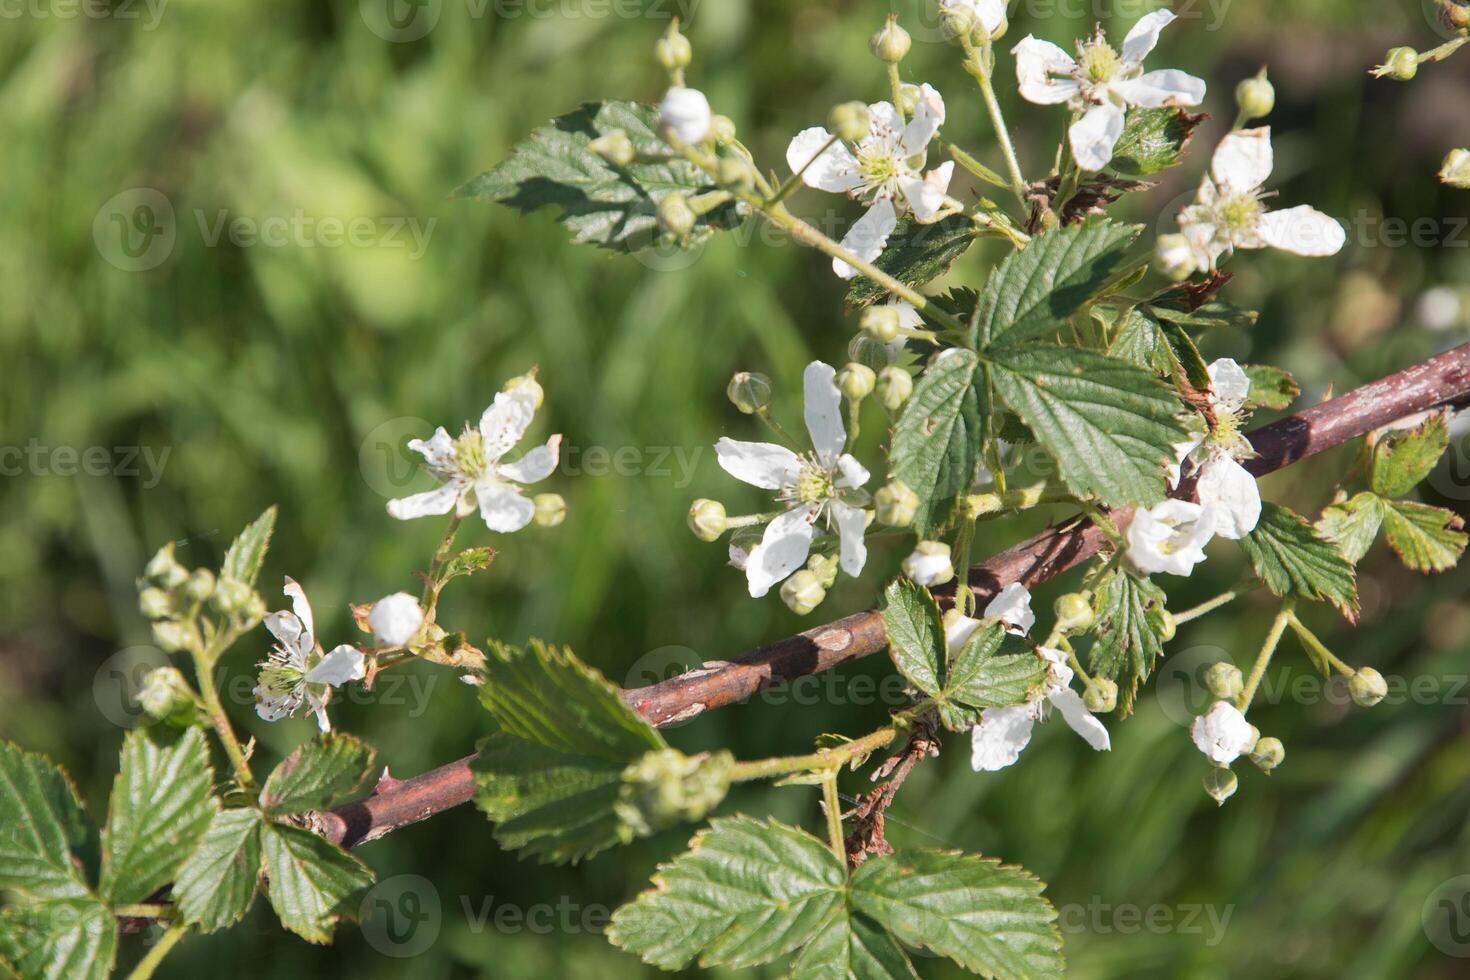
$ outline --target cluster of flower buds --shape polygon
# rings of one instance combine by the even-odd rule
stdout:
[[[218,578],[207,568],[187,569],[178,561],[172,541],[159,550],[147,564],[143,579],[139,581],[139,609],[151,623],[155,640],[166,653],[192,649],[201,639],[195,621],[207,606],[242,629],[251,627],[265,615],[264,600],[247,584],[231,578]]]

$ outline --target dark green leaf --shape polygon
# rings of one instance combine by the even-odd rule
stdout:
[[[918,976],[906,954],[889,933],[863,916],[850,914],[844,906],[833,910],[826,923],[820,926],[815,937],[793,961],[791,980],[918,980]]]
[[[1167,340],[1163,335],[1160,323],[1136,307],[1130,307],[1112,320],[1107,321],[1112,336],[1107,353],[1119,359],[1154,372],[1167,375],[1172,374],[1174,362]]]
[[[1149,676],[1162,651],[1167,598],[1163,591],[1150,580],[1138,578],[1122,569],[1114,567],[1096,586],[1093,599],[1096,622],[1094,641],[1089,656],[1089,664],[1095,674],[1118,681],[1123,715],[1130,713],[1137,689]]]
[[[286,815],[327,808],[348,797],[358,794],[374,768],[375,752],[371,747],[352,736],[339,733],[326,733],[311,741],[301,744],[274,769],[268,778],[260,798],[261,806],[271,815]]]
[[[266,822],[260,828],[262,866],[268,881],[268,898],[283,926],[309,942],[324,944],[329,942],[334,924],[341,918],[356,919],[362,898],[373,883],[372,873],[354,857],[315,833],[285,824]]]
[[[1349,563],[1356,565],[1371,547],[1380,529],[1384,516],[1384,502],[1373,493],[1365,491],[1342,503],[1327,507],[1315,525],[1319,534],[1336,545]]]
[[[1148,175],[1178,164],[1194,130],[1205,117],[1177,108],[1153,108],[1133,107],[1128,112],[1123,132],[1115,145],[1109,167],[1119,173],[1132,176]]]
[[[920,287],[944,274],[975,240],[975,225],[969,218],[957,215],[932,224],[919,224],[910,214],[900,219],[883,252],[874,263],[877,268],[910,287]],[[850,309],[866,306],[889,295],[887,290],[872,279],[859,275],[852,281],[845,301]]]
[[[1179,366],[1190,385],[1199,390],[1206,391],[1212,386],[1208,367],[1195,343],[1186,330],[1176,323],[1164,322],[1161,326],[1161,333],[1167,343],[1174,362]]]
[[[1440,572],[1456,566],[1466,547],[1468,537],[1462,532],[1463,520],[1455,513],[1446,509],[1408,501],[1385,501],[1384,526],[1385,538],[1407,567],[1422,572]]]
[[[1265,365],[1245,365],[1244,369],[1250,381],[1250,389],[1244,407],[1248,409],[1263,408],[1278,410],[1286,409],[1300,395],[1300,388],[1295,379],[1287,372],[1279,368]]]
[[[0,741],[0,889],[10,890],[27,897],[39,899],[82,898],[90,895],[77,853],[90,850],[96,834],[66,773],[43,756],[29,753],[8,742]]]
[[[1334,544],[1320,536],[1310,524],[1287,508],[1264,502],[1259,523],[1241,542],[1257,574],[1268,588],[1278,596],[1294,595],[1314,600],[1329,599],[1349,620],[1356,617],[1358,603],[1354,569]]]
[[[1000,622],[985,622],[972,633],[950,663],[944,687],[944,697],[968,707],[978,709],[1010,706],[1024,703],[1048,680],[1049,668],[1023,641],[1011,636]],[[1008,647],[1020,652],[1001,653]]]
[[[216,813],[199,845],[180,867],[173,888],[173,897],[185,921],[195,925],[205,932],[215,931],[238,922],[248,910],[255,894],[261,866],[260,836],[262,827],[262,814],[253,808],[224,810]]]
[[[1448,425],[1443,414],[1435,414],[1414,430],[1389,432],[1383,435],[1374,447],[1371,468],[1371,488],[1382,497],[1395,498],[1408,493],[1431,472],[1448,447],[1449,441]]]
[[[67,899],[28,905],[0,907],[0,974],[13,973],[23,980],[102,980],[111,973],[116,954],[117,940],[117,921],[106,907],[94,899]]]
[[[1158,301],[1148,305],[1149,312],[1157,318],[1183,327],[1202,329],[1229,327],[1239,329],[1250,329],[1258,321],[1259,313],[1237,307],[1223,300],[1213,299],[1194,307],[1188,294],[1172,291],[1164,294]]]
[[[979,363],[974,351],[952,349],[931,362],[919,379],[895,426],[890,456],[892,477],[907,484],[921,499],[913,523],[917,533],[926,534],[947,521],[955,498],[969,489],[974,477],[981,438],[980,401],[974,385]]]
[[[277,507],[273,505],[243,530],[228,549],[221,570],[221,577],[237,580],[253,587],[263,564],[275,526],[277,517]]]
[[[945,653],[944,629],[939,608],[929,591],[906,578],[897,578],[887,586],[880,601],[891,657],[901,674],[922,692],[932,696],[940,692],[942,685],[941,676]]]
[[[716,189],[711,179],[689,161],[671,157],[674,151],[656,134],[657,112],[653,107],[627,102],[588,103],[534,131],[530,137],[516,145],[510,158],[455,190],[454,197],[496,201],[528,213],[547,206],[559,208],[558,220],[572,231],[576,242],[632,252],[654,242],[660,233],[655,213],[658,202],[670,193],[698,194]],[[618,130],[624,131],[641,158],[625,167],[612,165],[587,147],[592,140]],[[695,244],[709,237],[714,230],[733,227],[742,221],[743,205],[725,204],[701,216],[686,244]]]

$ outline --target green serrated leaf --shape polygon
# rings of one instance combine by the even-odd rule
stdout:
[[[373,749],[353,736],[340,733],[326,733],[311,741],[301,744],[272,771],[261,794],[260,803],[267,813],[277,816],[327,808],[346,798],[357,794],[372,773],[376,757]]]
[[[1119,173],[1132,176],[1144,176],[1177,165],[1194,130],[1205,117],[1189,113],[1180,108],[1153,108],[1133,107],[1128,111],[1123,131],[1115,145],[1109,167]]]
[[[1160,323],[1136,307],[1130,307],[1108,323],[1111,335],[1107,353],[1111,356],[1151,371],[1167,375],[1172,373],[1174,361],[1167,341],[1162,332]]]
[[[906,578],[898,578],[889,584],[881,597],[879,607],[883,617],[891,656],[900,673],[922,692],[931,696],[938,695],[942,687],[941,675],[945,651],[945,636],[939,608],[929,591]]]
[[[1247,410],[1261,408],[1280,410],[1287,409],[1300,394],[1300,386],[1291,374],[1282,369],[1266,365],[1245,365],[1244,369],[1251,384],[1244,406]]]
[[[260,828],[262,867],[268,881],[267,893],[271,905],[285,928],[312,943],[324,944],[330,941],[333,927],[339,919],[355,919],[363,896],[373,884],[373,875],[366,866],[336,845],[309,831],[281,823],[263,822]]]
[[[437,582],[441,587],[455,578],[469,575],[486,569],[493,563],[496,553],[494,548],[487,546],[466,549],[449,558],[440,569]]]
[[[1089,665],[1095,674],[1118,681],[1123,716],[1130,712],[1139,685],[1147,680],[1162,651],[1167,597],[1163,591],[1149,579],[1137,577],[1120,568],[1114,568],[1095,586],[1093,599],[1096,622],[1094,641],[1089,654]]]
[[[1271,503],[1264,503],[1259,523],[1240,543],[1251,561],[1255,572],[1272,592],[1279,596],[1294,595],[1313,600],[1329,599],[1348,619],[1355,619],[1358,607],[1355,573],[1353,567],[1333,543],[1320,536],[1311,524],[1287,508]]]
[[[1241,308],[1223,300],[1213,299],[1198,305],[1185,293],[1178,291],[1165,292],[1156,302],[1148,304],[1148,309],[1157,319],[1185,327],[1200,329],[1211,329],[1227,327],[1248,330],[1258,322],[1259,313]]]
[[[1389,432],[1383,435],[1374,446],[1371,467],[1371,488],[1381,496],[1392,499],[1408,493],[1432,471],[1449,445],[1449,430],[1444,414],[1434,414],[1414,430]]]
[[[1147,370],[1096,352],[1064,347],[1006,348],[988,350],[992,382],[999,399],[1025,423],[1039,442],[1057,460],[1063,480],[1078,497],[1095,496],[1109,506],[1151,505],[1162,499],[1165,489],[1165,466],[1173,459],[1173,445],[1186,437],[1176,416],[1182,409],[1175,392]]]
[[[919,378],[895,425],[890,458],[891,477],[907,484],[921,499],[912,526],[922,535],[945,523],[956,497],[969,489],[974,476],[981,439],[981,405],[974,385],[979,363],[974,351],[953,349],[932,362]]]
[[[612,943],[665,970],[683,969],[697,958],[701,967],[745,968],[773,960],[806,945],[842,906],[847,869],[826,845],[808,833],[772,820],[763,822],[744,816],[715,820],[695,838],[689,851],[659,869],[653,880],[654,888],[614,913],[607,934]]]
[[[0,907],[0,974],[12,973],[23,980],[102,980],[111,974],[117,947],[117,922],[108,908],[94,899],[66,899],[30,905]]]
[[[216,813],[198,846],[179,868],[173,888],[174,900],[185,921],[208,933],[232,925],[244,916],[254,899],[261,868],[260,836],[263,820],[261,813],[253,808],[223,810]]]
[[[882,253],[873,263],[876,267],[908,286],[918,288],[946,273],[954,263],[975,241],[975,225],[968,217],[956,215],[932,224],[920,224],[909,214],[899,220]],[[864,307],[889,295],[887,290],[872,279],[860,275],[852,281],[846,299],[849,310]]]
[[[1179,367],[1190,384],[1198,390],[1207,391],[1212,386],[1208,367],[1195,343],[1184,328],[1176,323],[1163,322],[1160,329],[1173,360]]]
[[[844,906],[833,910],[827,921],[820,926],[815,937],[795,959],[792,965],[791,980],[918,980],[918,975],[904,951],[888,932],[863,916],[850,914]]]
[[[987,622],[976,628],[950,663],[944,687],[944,698],[974,709],[1003,707],[1025,703],[1048,679],[1050,669],[1024,642],[1011,636],[1000,622]],[[1008,646],[1021,652],[1001,653]]]
[[[237,580],[253,587],[261,570],[277,520],[277,507],[273,505],[258,518],[244,529],[231,545],[226,554],[221,570],[221,577]]]
[[[161,742],[151,731],[133,730],[124,738],[119,773],[114,782],[107,823],[102,835],[103,859],[99,894],[111,904],[140,903],[173,879],[180,864],[194,850],[209,825],[218,805],[211,795],[213,775],[202,730],[190,727],[170,743]]]
[[[1022,978],[1062,977],[1064,968],[1055,910],[1042,895],[1043,884],[1023,869],[1001,865],[993,859],[953,852],[931,851],[902,851],[870,859],[854,872],[849,885],[851,905],[884,926],[905,943],[926,948],[955,960],[964,968],[987,977]]]
[[[1386,540],[1407,567],[1420,572],[1439,572],[1454,567],[1459,561],[1466,547],[1468,537],[1462,532],[1463,520],[1455,513],[1446,509],[1409,501],[1384,501],[1383,526]]]
[[[1009,254],[991,274],[983,290],[970,329],[971,345],[980,351],[999,342],[1011,345],[1058,330],[1066,319],[1099,294],[1118,274],[1129,247],[1142,228],[1095,217],[1080,224],[1062,226],[1035,237],[1025,249]]]
[[[65,771],[41,755],[29,753],[8,742],[0,741],[0,890],[9,890],[33,899],[83,898],[90,895],[78,855],[91,850],[97,836]]]
[[[630,252],[652,244],[660,236],[655,208],[664,197],[673,193],[693,195],[718,189],[705,173],[685,159],[672,157],[674,152],[657,134],[657,109],[621,100],[586,104],[540,128],[514,147],[510,158],[458,188],[452,196],[498,202],[528,213],[547,206],[559,209],[558,220],[572,232],[576,242]],[[684,245],[691,246],[705,240],[716,230],[734,227],[743,220],[744,206],[729,202],[701,215]],[[619,130],[626,134],[640,158],[624,167],[615,166],[588,148],[590,141]]]
[[[1368,551],[1376,538],[1384,518],[1385,504],[1376,494],[1364,491],[1344,502],[1326,507],[1315,526],[1322,537],[1334,543],[1349,563],[1356,565]]]

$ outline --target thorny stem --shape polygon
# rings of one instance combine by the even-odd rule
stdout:
[[[1016,153],[994,90],[991,78],[994,66],[994,54],[991,40],[987,36],[982,47],[977,49],[967,34],[962,34],[961,39],[967,54],[964,67],[977,81],[1005,159],[1011,182],[1011,189],[1021,203],[1025,204],[1026,184],[1021,172]]]
[[[1347,664],[1331,652],[1312,631],[1305,626],[1293,611],[1289,616],[1289,623],[1303,644],[1308,647],[1326,662],[1345,676],[1351,677],[1357,673],[1356,669]]]
[[[838,794],[837,769],[828,769],[823,774],[822,783],[823,801],[827,822],[830,846],[840,861],[846,862],[846,852],[842,824],[841,804]]]
[[[149,980],[163,960],[189,929],[185,923],[178,923],[167,929],[129,975],[129,980]]]
[[[1295,600],[1287,600],[1275,618],[1253,666],[1241,695],[1237,698],[1236,707],[1243,712],[1248,708],[1287,626],[1294,614]]]

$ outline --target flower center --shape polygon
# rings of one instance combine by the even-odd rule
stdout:
[[[1083,79],[1093,83],[1102,83],[1111,80],[1117,71],[1120,59],[1114,48],[1100,34],[1080,49],[1078,61]]]
[[[1217,208],[1221,224],[1231,233],[1245,232],[1255,228],[1259,221],[1261,213],[1260,203],[1254,194],[1242,193],[1229,196]]]
[[[304,674],[294,666],[285,663],[271,662],[261,669],[258,681],[269,697],[278,698],[289,695],[304,678]]]
[[[466,477],[477,478],[486,468],[487,464],[482,434],[477,429],[467,426],[462,434],[454,443],[457,467]]]
[[[825,502],[835,496],[835,486],[831,472],[818,465],[814,461],[804,460],[800,469],[794,489],[795,500],[805,504],[813,504]]]

